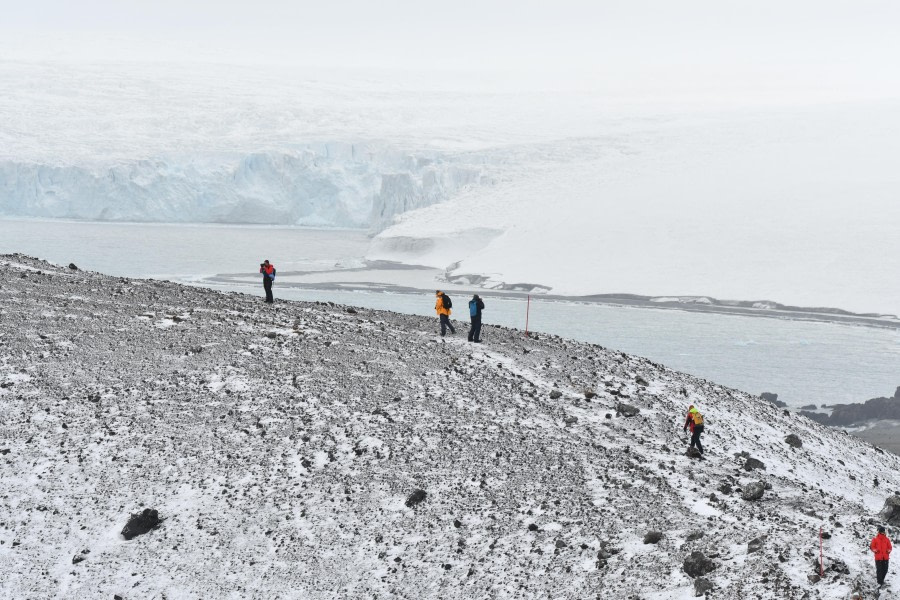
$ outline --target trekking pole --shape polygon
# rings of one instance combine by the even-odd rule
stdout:
[[[525,335],[527,338],[529,334],[528,329],[529,325],[530,305],[530,293],[527,297],[526,320],[525,331]]]
[[[823,529],[820,525],[819,539],[820,543],[820,577],[824,577],[824,573],[823,550]]]

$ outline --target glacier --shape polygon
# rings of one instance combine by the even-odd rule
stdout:
[[[379,228],[390,223],[395,215],[446,200],[458,191],[482,184],[484,176],[480,168],[454,164],[432,154],[416,156],[388,146],[337,142],[310,145],[291,151],[256,152],[244,155],[170,156],[91,165],[57,165],[0,161],[0,215],[111,221],[238,223],[361,228]]]

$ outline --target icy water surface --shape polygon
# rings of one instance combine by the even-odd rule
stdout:
[[[775,392],[792,407],[862,401],[875,396],[891,396],[900,382],[900,331],[829,323],[603,305],[590,303],[532,300],[529,325],[532,331],[552,333],[646,357],[670,367],[752,393]],[[92,223],[28,220],[0,220],[0,253],[21,252],[63,264],[74,262],[80,267],[121,276],[165,278],[179,281],[206,283],[205,278],[221,273],[253,273],[262,259],[271,258],[281,272],[361,268],[368,241],[364,232],[240,226]],[[433,315],[433,293],[384,293],[376,284],[397,284],[396,278],[372,281],[373,291],[276,287],[276,298],[329,301],[423,315]],[[525,299],[494,298],[486,291],[485,338],[489,344],[492,324],[525,328]],[[465,316],[466,293],[454,292],[455,316]],[[261,286],[211,286],[220,289],[232,289],[261,295]],[[422,289],[441,285],[420,277]],[[400,277],[406,274],[385,275],[382,271],[376,277]],[[459,335],[463,335],[467,325],[461,323]]]

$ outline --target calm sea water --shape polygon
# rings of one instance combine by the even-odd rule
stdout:
[[[646,357],[676,369],[752,393],[773,392],[793,407],[862,401],[877,396],[890,396],[900,384],[900,331],[827,323],[531,299],[529,328],[592,343]],[[79,267],[120,276],[163,278],[206,285],[203,278],[222,273],[254,273],[263,258],[272,258],[282,272],[294,270],[325,270],[362,266],[368,239],[362,232],[242,226],[87,223],[33,220],[0,220],[0,253],[21,252],[61,264],[76,263]],[[276,297],[303,300],[324,300],[433,317],[433,284],[423,294],[295,288],[276,285]],[[485,340],[490,343],[491,324],[525,328],[526,299],[493,298],[485,291]],[[262,295],[261,286],[210,286],[219,289],[232,289]],[[464,307],[465,296],[457,294],[457,303]]]

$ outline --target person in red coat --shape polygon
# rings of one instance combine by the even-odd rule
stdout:
[[[886,536],[884,527],[879,525],[877,534],[872,540],[870,544],[870,549],[875,553],[877,584],[883,585],[888,570],[889,560],[889,556],[892,549],[892,545],[890,539]]]
[[[263,283],[266,296],[265,303],[273,303],[272,285],[274,281],[276,272],[274,265],[271,264],[267,258],[263,263],[260,264],[260,272],[263,276]]]

